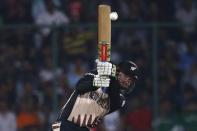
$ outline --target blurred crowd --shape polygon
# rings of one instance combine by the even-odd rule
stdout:
[[[66,101],[73,90],[77,81],[82,77],[85,72],[86,72],[96,67],[94,61],[97,57],[97,32],[94,27],[86,23],[97,23],[97,6],[100,1],[86,0],[1,0],[0,3],[0,131],[46,131],[50,130],[51,122],[56,120],[58,111]],[[196,25],[197,17],[197,1],[187,0],[109,0],[113,11],[117,11],[119,15],[119,21],[123,26],[113,27],[112,36],[112,62],[117,63],[125,59],[133,60],[140,67],[139,80],[133,93],[128,96],[126,106],[122,109],[106,117],[100,127],[92,130],[101,131],[152,131],[154,127],[158,127],[160,131],[197,131],[197,82],[197,31]],[[148,23],[152,22],[171,23],[180,23],[177,25],[169,25],[158,28],[156,37],[151,27],[140,26],[136,27],[127,25]],[[153,119],[155,114],[155,103],[153,73],[158,72],[157,80],[158,94],[158,113],[156,119]],[[153,53],[153,43],[157,41],[157,67],[154,68]],[[8,25],[16,25],[11,28],[3,28]],[[22,26],[31,24],[35,26]]]

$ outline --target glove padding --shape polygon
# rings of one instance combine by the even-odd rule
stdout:
[[[106,76],[103,76],[95,75],[93,81],[93,86],[98,87],[109,87],[110,82],[110,78]]]
[[[109,62],[102,62],[97,59],[96,58],[97,67],[97,71],[99,76],[114,76],[115,78],[116,72],[116,66],[113,64]]]

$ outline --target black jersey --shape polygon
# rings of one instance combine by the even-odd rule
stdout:
[[[124,97],[120,92],[120,90],[119,85],[115,77],[110,77],[110,86],[108,87],[102,88],[94,87],[93,84],[94,75],[98,73],[95,71],[90,72],[92,73],[86,73],[79,81],[76,86],[76,90],[72,93],[70,97],[66,103],[63,107],[59,117],[57,121],[70,121],[82,127],[90,127],[97,119],[101,119],[106,115],[118,109],[124,105],[125,101]]]

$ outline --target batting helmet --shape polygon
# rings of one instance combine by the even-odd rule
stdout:
[[[125,60],[127,61],[123,61],[118,64],[117,69],[117,73],[120,72],[122,72],[127,75],[134,79],[134,83],[131,85],[129,86],[131,87],[124,89],[126,88],[121,88],[121,91],[122,89],[124,93],[128,93],[132,91],[134,86],[135,86],[135,80],[139,79],[138,78],[138,74],[137,76],[138,72],[138,68],[137,65],[133,62],[129,60]]]
[[[122,72],[127,75],[128,75],[136,80],[138,79],[138,74],[137,76],[138,69],[137,65],[133,62],[129,60],[125,61],[123,61],[119,63],[117,67],[118,67],[117,70]]]

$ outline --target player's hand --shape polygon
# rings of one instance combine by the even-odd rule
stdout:
[[[116,66],[113,64],[109,62],[102,62],[97,59],[96,58],[97,68],[98,75],[103,76],[115,76],[116,74]]]
[[[93,81],[93,86],[98,87],[109,87],[110,82],[110,78],[106,76],[103,76],[95,75]]]

